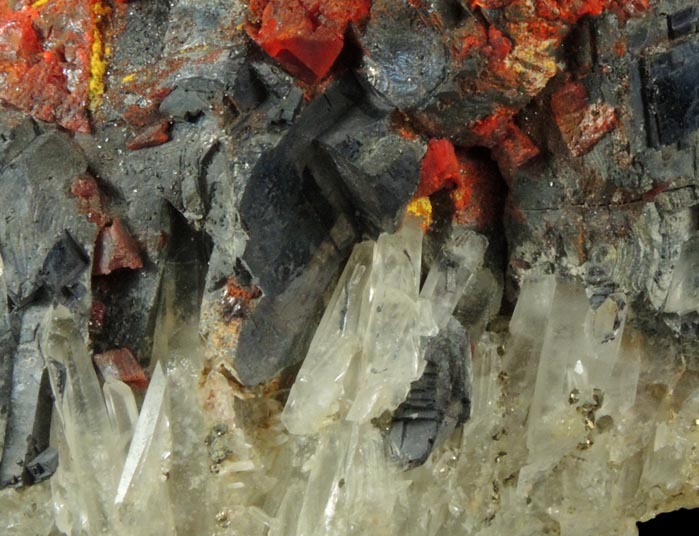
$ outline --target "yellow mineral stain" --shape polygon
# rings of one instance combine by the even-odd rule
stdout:
[[[92,8],[94,13],[99,17],[101,17],[110,13],[111,13],[111,8],[107,5],[100,1],[98,1],[94,3]]]
[[[431,202],[428,196],[413,198],[406,208],[407,214],[417,216],[421,218],[421,225],[423,232],[427,232],[432,222],[432,207]]]
[[[93,4],[92,8],[96,18],[97,26],[93,32],[93,40],[91,49],[89,91],[90,109],[94,111],[99,105],[105,90],[104,79],[107,69],[107,62],[105,58],[109,49],[105,48],[100,23],[103,17],[111,12],[111,8],[99,0]]]

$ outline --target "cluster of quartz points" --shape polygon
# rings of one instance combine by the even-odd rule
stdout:
[[[153,354],[151,378],[145,396],[119,380],[107,378],[101,383],[94,367],[84,332],[69,309],[61,305],[50,307],[39,331],[39,346],[47,368],[54,401],[51,426],[51,446],[58,451],[59,466],[49,481],[23,490],[4,489],[1,500],[10,512],[5,526],[10,534],[125,535],[207,534],[200,522],[207,517],[205,506],[199,516],[191,517],[192,498],[205,493],[207,472],[205,449],[200,444],[205,433],[203,416],[197,395],[197,382],[203,367],[197,336],[197,319],[183,319],[172,306],[173,277],[161,289],[163,303],[154,332],[157,348]],[[41,504],[42,495],[50,492],[50,498],[43,497],[48,504]]]
[[[548,276],[525,281],[507,331],[494,321],[477,343],[472,368],[471,418],[419,466],[405,471],[386,440],[386,417],[396,410],[424,370],[426,342],[444,329],[473,272],[479,269],[486,241],[474,233],[460,234],[449,247],[460,253],[461,263],[434,263],[420,289],[422,232],[410,222],[397,233],[357,245],[335,289],[284,407],[274,396],[248,397],[223,384],[201,393],[201,349],[196,324],[173,313],[165,298],[158,322],[152,379],[140,409],[129,387],[111,380],[100,386],[77,327],[66,309],[54,309],[44,324],[42,351],[48,364],[55,401],[51,444],[60,451],[60,466],[50,482],[54,529],[66,534],[162,535],[177,534],[268,536],[371,535],[634,535],[637,522],[674,508],[699,506],[699,367],[669,341],[644,339],[630,321],[633,316],[624,294],[590,298],[583,287]],[[29,517],[18,509],[9,534],[20,534]],[[4,491],[3,506],[17,504],[14,490]]]

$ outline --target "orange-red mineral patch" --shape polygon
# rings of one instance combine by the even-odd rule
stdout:
[[[445,187],[451,189],[451,197],[456,211],[461,210],[469,203],[471,194],[469,175],[463,167],[463,162],[457,157],[454,147],[448,139],[431,139],[428,144],[427,151],[421,162],[420,175],[420,180],[415,197],[422,197],[429,196]]]
[[[540,16],[549,20],[561,20],[572,25],[585,15],[596,16],[600,15],[608,6],[611,2],[607,0],[536,0],[536,6],[537,14]]]
[[[503,182],[494,163],[481,155],[458,151],[457,155],[461,165],[461,169],[469,184],[470,195],[467,203],[454,214],[454,220],[462,224],[473,224],[475,228],[481,230],[491,225],[497,225],[502,213],[502,206],[504,201]]]
[[[39,0],[35,2],[13,2],[9,0],[0,0],[0,99],[40,120],[56,123],[70,130],[84,132],[90,131],[87,109],[91,94],[91,86],[102,84],[95,75],[104,75],[102,58],[95,54],[97,49],[102,50],[102,41],[98,25],[106,10],[100,0]]]
[[[618,19],[624,24],[629,18],[636,17],[648,10],[650,6],[649,0],[615,0],[611,2],[609,9],[616,14]]]
[[[540,151],[534,143],[519,127],[514,120],[515,111],[507,108],[500,108],[489,116],[472,124],[472,131],[477,140],[477,144],[491,149],[493,156],[504,173],[508,173],[521,166],[538,155]]]
[[[588,104],[588,97],[587,92],[583,85],[577,82],[568,82],[551,96],[551,105],[554,118],[563,139],[572,155],[578,157],[583,155],[590,151],[604,136],[615,128],[617,124],[617,118],[614,108],[605,103]]]
[[[169,130],[170,126],[170,121],[166,119],[162,119],[146,128],[127,142],[127,148],[131,150],[137,150],[145,148],[154,147],[165,143],[170,140]]]
[[[118,269],[139,269],[143,267],[143,262],[136,243],[120,219],[115,218],[112,224],[101,229],[95,244],[93,270],[93,275],[106,275]]]
[[[125,348],[121,348],[94,355],[93,361],[105,380],[112,379],[121,381],[136,389],[142,390],[147,388],[149,382],[144,372],[131,351]]]
[[[446,187],[456,190],[465,187],[454,147],[448,139],[433,139],[428,142],[427,150],[421,162],[420,175],[420,180],[415,197],[429,196]],[[460,198],[466,197],[461,193]]]
[[[262,295],[260,289],[254,285],[246,288],[237,284],[236,279],[232,277],[228,279],[221,302],[222,307],[221,312],[223,319],[227,322],[231,322],[233,319],[246,317],[252,306],[254,301]]]
[[[96,180],[91,176],[87,174],[83,174],[76,178],[71,186],[71,193],[77,198],[80,212],[86,215],[89,221],[101,228],[109,223],[110,218],[105,211],[104,202]]]
[[[309,83],[316,83],[327,75],[343,48],[346,28],[352,22],[357,23],[368,17],[371,4],[371,0],[251,0],[249,6],[249,24],[247,30],[249,34],[267,53],[278,61],[293,75]]]
[[[503,172],[508,173],[537,155],[539,151],[532,141],[516,124],[513,119],[526,102],[541,92],[559,71],[557,50],[574,24],[586,16],[598,16],[605,12],[613,12],[622,25],[630,17],[637,16],[649,8],[649,0],[468,0],[470,10],[485,9],[501,9],[502,13],[496,17],[471,17],[450,35],[448,42],[456,60],[481,61],[482,67],[477,76],[469,81],[468,91],[488,95],[503,95],[514,104],[495,110],[490,116],[481,118],[469,127],[474,137],[468,144],[485,146],[491,149]],[[608,128],[611,116],[607,107],[596,110],[605,119],[588,117],[588,128],[593,132],[600,128]]]
[[[501,200],[499,189],[501,182],[494,164],[484,157],[474,155],[466,151],[455,149],[451,142],[445,139],[432,139],[428,144],[428,149],[421,163],[420,181],[415,197],[416,201],[425,200],[434,193],[445,188],[451,190],[450,194],[454,208],[454,219],[460,223],[473,223],[478,228],[482,228],[498,217]]]
[[[615,13],[620,21],[624,22],[630,17],[636,16],[648,9],[649,5],[649,0],[537,0],[536,5],[537,14],[549,20],[561,20],[570,24],[574,24],[585,15],[597,16],[606,11],[611,11]]]

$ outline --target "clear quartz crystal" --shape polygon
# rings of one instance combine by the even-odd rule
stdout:
[[[347,264],[314,337],[303,365],[291,390],[282,418],[289,431],[296,434],[315,433],[335,418],[344,418],[358,422],[365,422],[387,410],[394,409],[404,399],[411,382],[419,377],[423,364],[420,348],[420,337],[426,333],[419,295],[422,233],[417,221],[410,218],[398,233],[381,235],[376,243],[365,242],[356,246]]]
[[[672,278],[665,305],[664,310],[669,313],[685,314],[691,312],[699,311],[699,235],[687,241],[684,245],[679,259],[673,271]]]
[[[698,506],[699,472],[699,385],[697,367],[674,341],[643,337],[625,317],[633,313],[620,293],[591,301],[582,287],[548,276],[524,281],[508,330],[486,331],[477,344],[473,366],[472,418],[419,468],[404,472],[387,456],[381,431],[371,416],[406,385],[415,354],[421,360],[419,341],[411,351],[403,339],[435,331],[440,308],[434,302],[458,300],[440,284],[417,289],[416,266],[398,248],[416,247],[405,230],[387,239],[358,245],[335,290],[284,411],[274,397],[243,397],[218,369],[207,371],[204,411],[195,392],[201,382],[202,346],[194,323],[171,301],[177,293],[164,282],[162,307],[158,315],[152,380],[136,422],[130,392],[122,383],[107,383],[101,390],[84,343],[67,310],[55,309],[44,324],[41,347],[48,363],[56,399],[51,442],[61,455],[60,467],[50,482],[55,526],[66,534],[260,536],[343,535],[410,536],[500,536],[504,534],[582,536],[593,534],[636,536],[636,522],[674,508]],[[396,366],[373,354],[378,342],[405,360],[401,386],[370,370],[373,363]],[[442,272],[445,264],[435,263],[427,280],[448,281],[465,268],[455,263],[451,275]],[[359,422],[346,418],[359,396],[365,397]],[[16,496],[0,495],[0,518],[5,522],[3,505],[15,504]],[[5,525],[16,532],[20,513],[12,510]],[[376,304],[388,305],[396,318],[377,315]],[[387,271],[396,274],[395,284],[380,286]],[[122,444],[134,429],[125,463]]]
[[[56,500],[57,508],[62,508],[65,515],[59,518],[64,524],[59,524],[58,528],[67,533],[77,533],[100,534],[109,532],[112,502],[116,488],[119,466],[113,462],[119,459],[119,435],[112,429],[102,393],[90,356],[70,312],[66,308],[59,306],[50,310],[44,325],[41,348],[47,363],[52,390],[55,398],[52,432],[54,444],[59,450],[60,468],[53,480],[57,495]],[[70,504],[66,507],[61,506],[66,502]]]
[[[424,338],[437,333],[440,323],[448,321],[472,274],[480,267],[487,242],[472,231],[456,233],[442,257],[433,264],[423,289],[419,292],[422,234],[415,221],[409,221],[398,233],[381,235],[376,243],[366,242],[356,247],[334,292],[292,389],[281,419],[292,434],[318,434],[318,447],[305,469],[280,502],[274,535],[355,534],[392,534],[399,526],[400,511],[405,506],[410,483],[387,456],[381,435],[370,421],[385,411],[394,409],[405,398],[411,382],[421,375]],[[484,406],[490,403],[482,396]]]
[[[592,418],[602,405],[618,355],[624,324],[626,306],[622,296],[610,296],[596,309],[591,309],[587,296],[582,288],[568,283],[560,283],[556,287],[552,302],[550,316],[545,333],[529,415],[528,442],[530,470],[547,470],[549,461],[556,459],[585,441],[587,430],[592,424]]]
[[[170,461],[171,438],[166,395],[167,378],[161,366],[157,363],[134,431],[128,454],[125,461],[114,501],[117,513],[117,518],[125,533],[137,530],[144,535],[169,534],[174,533],[174,522],[168,494],[167,483]],[[157,520],[151,525],[144,525],[144,521],[152,512],[157,512]]]
[[[416,219],[409,219],[397,233],[380,235],[376,243],[366,242],[356,246],[337,285],[288,398],[281,420],[290,432],[296,434],[316,433],[337,418],[360,423],[366,422],[396,408],[405,398],[411,383],[419,377],[424,367],[422,355],[424,338],[436,334],[450,317],[472,274],[480,267],[487,243],[484,238],[471,231],[458,231],[447,245],[444,254],[432,267],[420,292],[422,232]]]
[[[206,437],[205,417],[199,394],[199,384],[204,363],[198,326],[199,298],[202,292],[201,283],[204,273],[204,268],[199,260],[187,258],[182,260],[170,261],[166,264],[160,292],[160,300],[154,336],[154,350],[150,362],[161,365],[167,378],[165,406],[168,410],[168,434],[172,443],[163,447],[170,454],[164,469],[169,469],[167,476],[168,494],[175,527],[178,534],[210,534],[214,516],[211,498],[212,492],[205,443],[202,438]],[[193,502],[191,496],[203,497],[201,501]]]
[[[102,386],[106,406],[112,428],[118,436],[118,447],[119,451],[123,452],[122,463],[127,453],[138,417],[138,410],[133,392],[129,386],[120,381],[109,378]]]
[[[370,423],[360,424],[346,422],[333,425],[322,435],[319,446],[311,462],[310,472],[297,522],[293,521],[288,533],[300,536],[314,536],[320,534],[357,535],[390,533],[393,522],[393,510],[399,495],[405,485],[401,483],[396,470],[386,459],[382,436]]]
[[[61,306],[51,310],[44,326],[42,348],[46,358],[55,399],[51,444],[59,450],[60,462],[59,468],[51,483],[57,528],[67,533],[106,534],[172,534],[167,523],[168,500],[159,468],[165,463],[170,442],[167,433],[167,418],[162,411],[165,379],[161,369],[157,368],[140,416],[137,412],[134,396],[129,387],[118,381],[107,382],[101,389],[89,354],[69,311]],[[143,523],[150,511],[158,511],[160,516],[149,525]]]
[[[424,363],[420,350],[420,340],[430,327],[421,325],[420,303],[418,299],[422,248],[422,232],[417,220],[411,218],[396,234],[382,234],[376,244],[370,278],[368,294],[365,298],[366,328],[360,362],[358,389],[346,418],[351,421],[365,422],[395,408],[405,399],[411,382],[420,377]]]
[[[4,536],[20,536],[37,535],[44,536],[49,534],[54,524],[51,508],[46,508],[46,504],[50,502],[51,496],[50,483],[46,481],[23,489],[7,488],[0,490],[0,524]]]
[[[431,303],[435,322],[438,328],[445,327],[472,275],[480,268],[488,243],[484,236],[464,228],[457,230],[452,238],[445,244],[442,255],[437,260],[429,272],[421,290],[421,297]]]
[[[356,246],[337,285],[324,315],[319,325],[301,369],[292,388],[282,419],[288,430],[293,434],[316,433],[328,418],[338,412],[340,404],[346,400],[350,366],[362,350],[362,316],[362,301],[368,289],[374,247],[371,242],[365,242]]]

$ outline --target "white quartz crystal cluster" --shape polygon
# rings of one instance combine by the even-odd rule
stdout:
[[[397,234],[381,234],[377,242],[366,241],[356,247],[339,281],[287,400],[281,420],[293,435],[312,435],[300,441],[318,441],[317,449],[309,460],[308,476],[301,475],[297,484],[288,489],[282,501],[282,515],[271,533],[280,535],[355,534],[392,534],[401,503],[405,501],[410,484],[388,457],[382,435],[372,421],[393,410],[405,399],[411,383],[419,378],[424,368],[424,341],[446,325],[472,274],[480,267],[487,243],[484,238],[470,231],[458,232],[447,245],[446,262],[435,262],[420,292],[422,232],[416,220],[409,220]]]
[[[196,323],[175,319],[169,302],[173,290],[166,284],[162,288],[163,304],[155,332],[158,348],[154,353],[151,379],[144,398],[140,401],[128,385],[111,378],[100,384],[84,339],[71,313],[63,306],[52,308],[42,327],[41,350],[46,362],[55,401],[51,429],[51,443],[59,452],[59,468],[50,481],[54,524],[58,534],[75,535],[128,535],[207,534],[208,512],[205,506],[198,508],[198,515],[192,516],[193,497],[199,496],[205,502],[207,472],[206,453],[203,438],[206,434],[202,408],[197,394],[202,362]]]
[[[57,528],[67,534],[174,534],[173,509],[166,485],[172,451],[172,437],[168,413],[167,378],[160,362],[156,365],[139,415],[132,389],[120,381],[108,380],[101,387],[87,351],[68,311],[64,308],[53,309],[46,325],[42,348],[48,361],[51,384],[55,399],[51,434],[53,444],[59,451],[60,461],[59,468],[51,483]],[[157,511],[157,522],[143,523]]]
[[[485,238],[470,231],[457,234],[447,245],[450,263],[436,261],[420,292],[422,232],[417,221],[411,219],[396,234],[382,234],[377,242],[367,241],[356,246],[338,283],[288,398],[282,417],[284,425],[293,434],[317,433],[329,423],[341,420],[359,424],[367,423],[388,411],[393,411],[406,397],[411,383],[419,378],[424,368],[423,343],[425,337],[434,336],[448,321],[471,276],[480,266],[487,243]]]
[[[357,246],[336,287],[291,391],[281,383],[253,393],[243,389],[225,369],[207,363],[195,322],[174,313],[167,284],[156,330],[151,383],[142,401],[126,385],[111,381],[100,385],[81,335],[67,309],[55,308],[44,325],[41,348],[49,367],[55,400],[51,442],[60,452],[60,469],[49,482],[23,492],[4,490],[0,496],[0,512],[9,511],[8,534],[143,535],[317,536],[372,535],[380,536],[635,535],[636,523],[664,511],[699,505],[699,363],[680,344],[659,336],[644,338],[635,326],[634,315],[624,295],[588,296],[583,287],[548,276],[524,281],[510,322],[496,317],[478,341],[473,358],[472,418],[421,466],[404,472],[388,457],[382,426],[421,372],[423,340],[444,325],[482,257],[485,241],[473,233],[455,234],[449,263],[434,263],[420,290],[421,231],[410,223],[396,233]],[[667,306],[684,311],[679,289]]]
[[[589,300],[581,287],[549,277],[525,281],[507,333],[485,333],[474,361],[474,396],[471,420],[464,425],[462,436],[426,465],[404,476],[412,480],[410,519],[403,526],[404,534],[542,535],[585,536],[593,534],[636,535],[636,522],[646,520],[663,511],[699,506],[699,458],[696,451],[699,439],[699,380],[697,364],[669,341],[644,339],[626,320],[629,310],[623,295],[611,295],[605,301]]]

